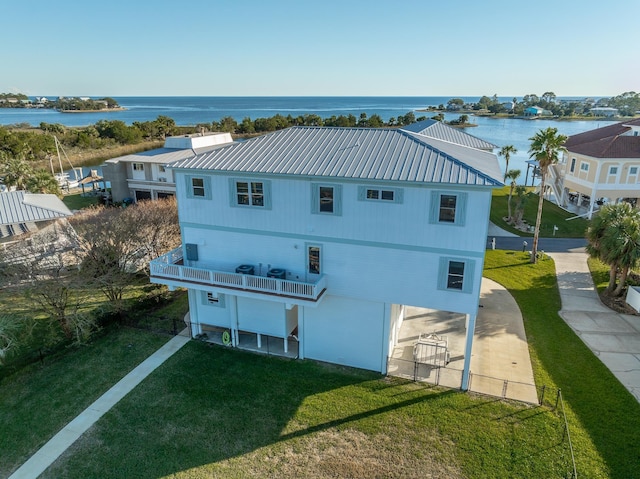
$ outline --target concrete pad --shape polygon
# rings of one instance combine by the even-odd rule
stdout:
[[[480,307],[477,315],[474,340],[471,357],[471,375],[470,390],[479,393],[537,403],[537,396],[522,316],[513,297],[501,285],[483,277],[481,289]],[[465,314],[421,308],[405,307],[405,318],[399,333],[398,341],[389,361],[388,374],[413,379],[417,379],[453,388],[461,388],[462,374],[466,341]],[[415,365],[413,358],[413,349],[421,333],[433,333],[447,337],[451,361],[445,368],[434,368],[423,364]]]
[[[562,311],[562,316],[569,325],[575,330],[582,332],[592,332],[633,334],[635,331],[633,327],[619,315],[608,312],[609,313],[586,311]]]

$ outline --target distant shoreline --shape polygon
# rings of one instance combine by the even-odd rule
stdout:
[[[123,107],[119,107],[117,108],[98,109],[90,110],[59,110],[61,109],[55,110],[61,113],[102,113],[109,112],[124,111],[127,109]]]

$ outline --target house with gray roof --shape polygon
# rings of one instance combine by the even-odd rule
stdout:
[[[0,241],[6,242],[14,240],[16,236],[26,233],[35,231],[61,218],[69,217],[73,214],[55,194],[34,194],[23,191],[10,191],[0,193]]]
[[[175,195],[176,189],[172,173],[164,167],[169,163],[212,150],[222,145],[233,141],[229,133],[207,133],[167,137],[162,148],[127,155],[107,160],[103,166],[103,179],[111,184],[111,200],[117,203],[129,198],[135,201],[150,199],[154,200]]]
[[[395,128],[292,127],[241,142],[231,142],[167,165],[174,175],[183,245],[150,263],[151,281],[189,290],[189,325],[193,337],[210,337],[235,348],[251,347],[264,352],[280,351],[287,355],[362,368],[387,373],[389,357],[397,343],[408,305],[460,313],[466,318],[459,385],[467,389],[473,336],[478,309],[492,189],[502,186],[502,175],[495,155],[479,147],[481,140],[453,135],[432,124]]]
[[[637,206],[640,195],[640,118],[615,123],[569,137],[565,145],[566,150],[560,163],[550,169],[550,184],[559,205],[566,207],[573,205],[579,208],[579,212],[588,218],[592,217],[593,213],[601,204],[627,201]]]

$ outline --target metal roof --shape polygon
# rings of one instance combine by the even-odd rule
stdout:
[[[292,127],[245,141],[224,146],[218,149],[172,163],[170,168],[208,170],[235,173],[254,173],[270,175],[295,175],[311,177],[376,180],[427,183],[457,184],[487,186],[502,186],[502,175],[496,157],[492,153],[398,129],[379,128]]]
[[[30,222],[37,222],[70,216],[73,214],[56,195],[48,194],[31,194],[23,191],[8,192],[0,193],[0,224],[16,224]]]
[[[212,146],[197,148],[165,148],[165,147],[127,155],[106,160],[106,163],[130,162],[133,163],[150,163],[162,165],[192,157],[201,153],[211,151],[222,145],[214,145]]]
[[[498,146],[469,134],[459,128],[454,128],[442,122],[434,120],[423,120],[400,128],[403,130],[413,132],[428,137],[466,146],[473,148],[491,151]]]

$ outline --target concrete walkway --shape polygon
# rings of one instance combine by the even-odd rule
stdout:
[[[587,255],[582,247],[565,253],[547,253],[554,259],[562,304],[562,308],[559,314],[593,352],[613,373],[628,390],[640,401],[640,316],[615,313],[600,302],[587,265]]]
[[[90,427],[159,366],[180,349],[190,340],[187,328],[184,331],[170,340],[161,348],[144,361],[117,383],[54,436],[28,460],[9,477],[9,479],[35,479],[41,474]]]

